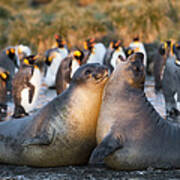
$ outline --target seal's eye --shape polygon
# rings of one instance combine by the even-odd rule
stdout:
[[[89,69],[85,71],[85,75],[88,75],[92,73],[92,70]]]

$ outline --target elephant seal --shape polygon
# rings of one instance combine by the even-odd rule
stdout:
[[[87,163],[91,152],[96,144],[96,139],[95,135],[96,131],[96,124],[100,108],[103,89],[105,84],[108,79],[108,69],[96,63],[94,64],[89,64],[81,66],[76,72],[68,89],[54,99],[37,112],[34,116],[27,116],[23,118],[14,120],[13,119],[5,122],[0,123],[0,163],[20,165],[26,165],[40,167],[50,167],[68,165],[78,165]]]
[[[97,139],[98,145],[93,152],[90,159],[90,163],[95,163],[105,159],[106,165],[114,169],[121,170],[126,170],[145,169],[149,167],[166,169],[171,168],[180,168],[180,128],[178,125],[165,120],[160,116],[147,99],[143,90],[144,86],[145,73],[142,61],[143,57],[143,53],[135,53],[128,58],[126,62],[118,66],[105,86],[101,108],[97,126]]]

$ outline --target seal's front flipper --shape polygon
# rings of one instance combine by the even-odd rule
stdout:
[[[91,164],[96,164],[94,163],[102,162],[104,159],[106,157],[118,149],[122,148],[123,146],[122,141],[122,137],[120,136],[115,136],[112,134],[110,134],[106,136],[100,144],[96,147],[91,155],[89,162]]]
[[[36,145],[50,145],[52,142],[54,138],[55,133],[55,129],[51,135],[49,135],[46,133],[42,133],[41,135],[31,138],[25,139],[22,144],[23,146]]]

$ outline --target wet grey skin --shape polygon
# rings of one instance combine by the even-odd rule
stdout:
[[[162,89],[165,100],[166,112],[167,117],[177,117],[180,113],[178,109],[177,108],[177,102],[180,102],[180,90],[179,86],[180,82],[180,43],[178,42],[173,45],[173,53],[174,55],[167,58],[163,76],[162,81]],[[174,96],[177,92],[177,99],[176,101]]]
[[[40,167],[50,167],[70,165],[78,165],[87,163],[91,152],[96,144],[95,131],[96,133],[96,125],[101,103],[103,89],[105,84],[108,79],[108,72],[106,67],[105,67],[96,63],[94,64],[89,64],[81,66],[76,72],[68,89],[66,90],[60,95],[55,98],[41,109],[34,115],[19,119],[13,120],[15,119],[0,123],[0,163],[20,165],[26,165]]]
[[[142,62],[143,54],[139,53],[135,53],[129,57],[125,63],[118,66],[111,76],[104,89],[102,103],[97,125],[96,136],[98,145],[93,152],[90,159],[90,163],[93,164],[104,161],[107,166],[117,170],[138,170],[150,168],[156,168],[168,169],[173,168],[180,168],[180,128],[178,124],[175,124],[163,119],[157,112],[147,98],[143,90],[145,76],[144,67]]]

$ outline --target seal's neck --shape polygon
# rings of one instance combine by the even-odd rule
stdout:
[[[132,116],[136,118],[138,120],[142,119],[144,121],[148,124],[153,122],[158,123],[162,120],[162,118],[149,101],[146,96],[143,90],[138,88],[135,88],[125,85],[124,86],[120,91],[119,94],[120,98],[121,96],[120,100],[121,100],[119,105],[120,105],[119,109],[123,108],[125,107],[129,109],[129,112],[132,112]],[[123,113],[123,110],[122,111]]]

